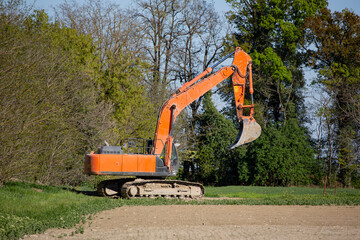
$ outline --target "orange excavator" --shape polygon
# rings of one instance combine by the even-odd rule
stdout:
[[[169,176],[175,176],[179,168],[179,160],[175,144],[173,142],[172,131],[173,125],[177,117],[184,108],[227,78],[231,77],[236,106],[237,115],[241,128],[236,140],[229,148],[230,149],[253,141],[261,135],[261,128],[254,118],[253,89],[251,63],[251,57],[239,47],[234,51],[190,81],[181,86],[162,107],[159,116],[154,140],[134,139],[129,139],[121,146],[104,146],[98,149],[97,153],[92,152],[85,157],[85,173],[91,175],[129,176],[127,178],[111,179],[100,182],[97,190],[100,195],[128,198],[154,197],[179,198],[201,198],[204,194],[204,187],[199,183],[175,180],[165,180]],[[212,74],[214,68],[233,55],[232,65],[224,67]],[[248,76],[251,105],[244,105],[246,82]],[[250,109],[248,116],[243,116],[244,108]]]

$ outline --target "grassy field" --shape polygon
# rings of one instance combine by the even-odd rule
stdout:
[[[326,189],[325,196],[323,196],[323,188],[309,187],[269,187],[247,186],[228,186],[224,187],[206,187],[205,197],[217,197],[242,198],[235,200],[229,200],[230,203],[235,204],[266,205],[360,205],[360,189],[350,189],[338,188],[335,196],[335,189]]]
[[[239,186],[217,187],[206,187],[206,197],[218,197],[241,198],[239,199],[205,200],[199,201],[187,201],[159,199],[140,199],[130,200],[102,198],[103,197],[90,196],[59,187],[45,186],[27,183],[6,183],[0,190],[0,239],[17,239],[27,234],[39,233],[44,231],[49,228],[70,228],[80,223],[73,234],[83,232],[81,225],[91,221],[92,215],[100,211],[126,205],[201,204],[213,204],[217,205],[222,204],[233,205],[240,204],[263,205],[360,205],[360,190],[356,189],[338,189],[335,197],[333,189],[327,189],[325,198],[323,196],[321,188],[279,187],[251,187]]]
[[[227,186],[223,187],[206,187],[206,197],[221,197],[244,198],[263,198],[274,197],[295,196],[293,197],[302,196],[310,196],[323,197],[323,188],[313,187],[270,187],[248,186]],[[358,197],[360,193],[360,190],[356,189],[337,188],[336,195],[341,198],[348,197]],[[335,189],[334,188],[330,189],[326,189],[325,194],[326,197],[335,196]]]

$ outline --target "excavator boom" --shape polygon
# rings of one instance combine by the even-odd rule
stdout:
[[[172,126],[177,117],[184,108],[226,79],[232,76],[232,81],[236,106],[237,116],[241,126],[236,142],[228,148],[232,149],[236,147],[253,141],[261,135],[261,128],[254,118],[254,108],[253,99],[251,105],[244,105],[244,101],[246,85],[246,73],[249,68],[249,90],[252,100],[253,98],[253,89],[251,67],[251,57],[240,48],[237,48],[234,52],[226,56],[212,67],[207,68],[204,72],[192,80],[186,83],[177,90],[163,106],[160,112],[155,135],[155,139],[161,140],[155,143],[154,150],[155,155],[159,154],[163,151],[163,146],[157,143],[165,142],[167,146],[171,146],[172,142],[172,138],[171,134]],[[231,66],[224,67],[215,73],[203,79],[202,78],[212,72],[213,68],[232,55],[235,55]],[[242,115],[245,108],[250,108],[250,115],[246,116]],[[170,163],[169,159],[165,159],[165,165],[170,167]],[[167,149],[168,156],[171,156],[171,149]]]

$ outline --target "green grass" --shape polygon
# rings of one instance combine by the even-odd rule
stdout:
[[[69,228],[74,226],[82,220],[85,221],[84,216],[99,211],[112,207],[121,206],[120,202],[111,201],[111,199],[91,197],[64,190],[59,187],[44,186],[25,183],[6,183],[0,190],[0,239],[15,239],[21,237],[26,234],[41,232],[49,228]]]
[[[270,187],[248,186],[227,186],[225,187],[206,187],[205,196],[208,197],[222,197],[245,198],[261,198],[283,196],[291,195],[300,196],[306,195],[315,196],[323,196],[323,188],[309,187]],[[351,189],[337,188],[336,195],[339,197],[360,197],[360,189]],[[328,196],[335,195],[335,189],[326,189],[325,195]]]
[[[335,196],[335,189],[326,189],[325,196],[323,196],[323,188],[309,187],[268,187],[246,186],[228,186],[224,187],[205,187],[205,197],[219,197],[242,198],[238,200],[228,200],[228,204],[235,202],[234,204],[265,205],[360,205],[360,189],[350,189],[338,188]]]
[[[75,233],[83,233],[83,227],[81,224],[91,221],[92,215],[100,211],[126,205],[177,205],[181,204],[212,205],[239,205],[243,204],[252,205],[360,205],[360,190],[354,189],[338,189],[335,197],[333,189],[327,189],[325,197],[322,197],[322,188],[308,188],[292,187],[288,188],[274,187],[249,187],[239,186],[217,187],[206,187],[206,197],[234,197],[242,199],[232,199],[191,201],[169,200],[160,198],[158,199],[136,199],[132,200],[118,199],[112,199],[81,194],[58,187],[46,186],[28,183],[14,183],[10,182],[0,188],[0,239],[17,239],[22,237],[27,234],[41,233],[50,228],[71,228],[80,223],[76,229]],[[81,189],[89,191],[93,189]]]
[[[104,198],[104,197],[89,196],[64,189],[60,187],[45,186],[28,183],[11,182],[5,184],[0,189],[0,239],[17,239],[22,237],[27,234],[41,233],[50,228],[73,228],[76,224],[88,222],[91,215],[100,211],[125,205],[149,205],[176,204],[176,200],[156,199],[138,199],[132,200]],[[82,231],[80,226],[78,233]]]

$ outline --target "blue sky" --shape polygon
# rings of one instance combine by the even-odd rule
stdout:
[[[360,0],[329,0],[329,8],[333,11],[340,11],[345,8],[351,9],[360,16]],[[38,8],[42,8],[46,10],[51,16],[52,12],[52,6],[56,6],[64,1],[61,0],[24,0],[29,3],[29,4],[34,2],[35,1],[35,7]],[[225,4],[225,0],[214,0],[215,7],[219,13],[219,14],[223,15],[226,11],[230,10],[230,8],[226,2]],[[121,6],[127,7],[133,2],[135,1],[131,0],[111,0],[112,2],[116,2]],[[78,2],[84,2],[84,0],[78,0]]]

